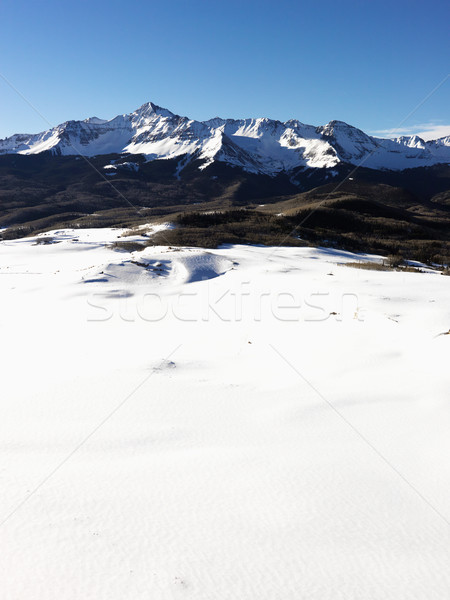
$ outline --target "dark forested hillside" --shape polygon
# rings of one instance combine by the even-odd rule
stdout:
[[[7,228],[2,235],[6,238],[28,235],[55,227],[129,226],[155,219],[167,218],[178,220],[179,227],[170,234],[174,243],[209,245],[225,242],[298,243],[299,238],[324,243],[332,243],[353,249],[409,253],[428,260],[449,255],[450,225],[450,167],[442,165],[398,172],[379,171],[342,165],[331,174],[328,169],[302,169],[274,177],[252,174],[219,162],[201,171],[195,160],[181,171],[181,159],[148,161],[142,156],[110,155],[91,158],[59,156],[44,153],[32,156],[8,155],[0,156],[0,227]],[[232,221],[210,225],[206,236],[206,220],[186,223],[178,216],[190,212],[231,211],[245,208],[248,214],[238,225]],[[249,211],[267,217],[263,219],[249,216]]]

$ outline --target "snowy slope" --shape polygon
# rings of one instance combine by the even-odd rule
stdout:
[[[344,266],[349,261],[379,259],[321,248],[274,248],[235,246],[214,251],[153,247],[131,254],[106,247],[122,234],[122,230],[61,230],[43,235],[56,243],[36,246],[34,237],[0,243],[0,329],[2,338],[1,419],[0,569],[3,599],[8,600],[388,600],[447,600],[450,587],[450,530],[448,526],[450,482],[449,335],[437,335],[449,330],[448,278],[438,274],[365,271]]]
[[[35,154],[49,150],[62,155],[82,154],[88,156],[113,153],[144,154],[149,160],[174,158],[184,156],[184,166],[192,158],[201,159],[203,168],[215,161],[221,161],[251,172],[273,175],[299,167],[332,168],[341,162],[363,165],[370,168],[397,170],[450,162],[450,137],[425,142],[416,136],[388,140],[375,138],[341,121],[332,121],[324,126],[316,127],[293,120],[282,122],[265,118],[251,119],[226,119],[216,118],[202,122],[179,116],[150,102],[145,104],[132,113],[118,116],[108,121],[93,117],[80,121],[69,121],[39,134],[17,134],[0,141],[0,154],[18,153],[23,154]]]

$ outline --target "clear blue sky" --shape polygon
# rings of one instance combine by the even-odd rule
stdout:
[[[449,40],[450,4],[443,0],[363,0],[359,1],[297,0],[166,0],[156,1],[52,0],[40,1],[2,0],[0,4],[0,71],[52,124],[94,116],[105,118],[132,111],[148,100],[193,118],[265,116],[282,120],[293,118],[316,125],[338,118],[368,131],[392,129],[449,73]],[[49,126],[0,78],[0,138],[16,132],[38,132]],[[424,124],[449,125],[450,79],[403,125],[402,129],[419,130]]]

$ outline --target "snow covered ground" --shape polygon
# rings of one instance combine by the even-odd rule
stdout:
[[[131,254],[107,248],[123,232],[107,229],[51,232],[53,243],[36,245],[36,237],[0,243],[1,416],[0,575],[3,600],[159,600],[189,598],[197,600],[447,600],[450,596],[450,406],[449,335],[438,335],[450,330],[449,279],[436,273],[379,272],[345,267],[345,262],[380,260],[327,249],[235,246],[218,250],[152,248]]]

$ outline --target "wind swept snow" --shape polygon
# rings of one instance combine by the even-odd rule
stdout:
[[[10,600],[134,600],[186,598],[228,600],[357,600],[448,599],[450,551],[449,504],[450,482],[449,327],[448,278],[436,273],[383,272],[349,268],[346,263],[380,261],[383,257],[351,254],[326,248],[278,248],[234,246],[214,250],[156,247],[130,252],[111,249],[112,242],[122,240],[123,229],[70,230],[0,243],[0,329],[2,340],[2,412],[0,522],[0,558],[3,598]]]

